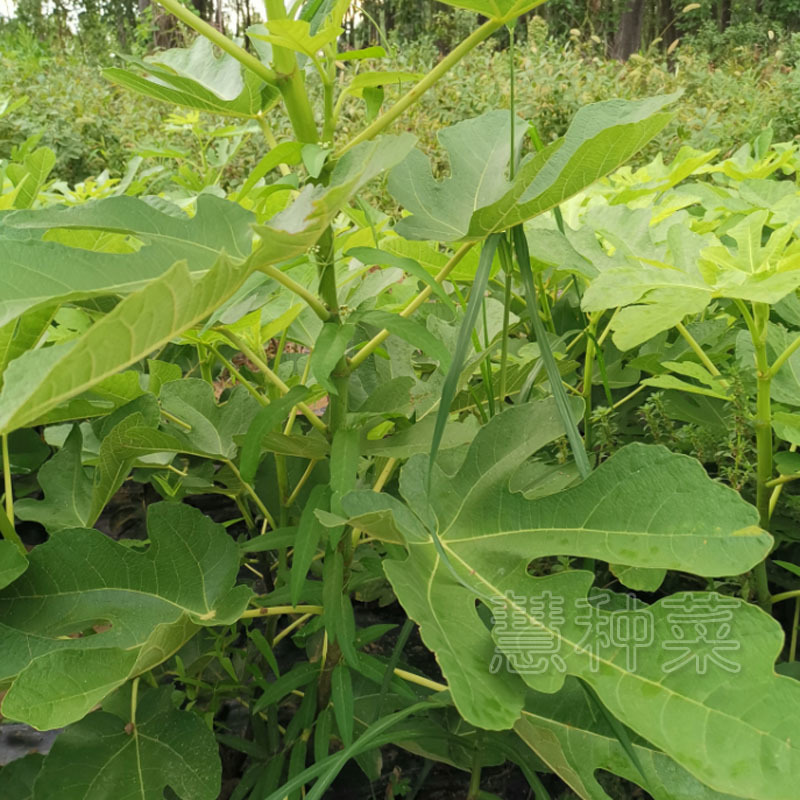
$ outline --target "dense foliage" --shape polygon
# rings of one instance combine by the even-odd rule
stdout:
[[[799,771],[798,689],[800,406],[800,155],[793,110],[780,92],[795,79],[789,37],[762,64],[746,46],[715,72],[691,46],[673,52],[679,75],[656,53],[612,65],[601,59],[602,42],[574,35],[568,49],[548,41],[537,17],[517,43],[515,20],[540,5],[534,0],[461,0],[448,4],[484,18],[442,59],[433,40],[388,55],[383,46],[344,48],[350,1],[266,2],[269,20],[249,27],[247,51],[174,0],[161,5],[201,35],[184,46],[107,63],[98,99],[87,100],[70,57],[15,32],[0,120],[7,147],[0,161],[0,419],[4,503],[0,515],[0,707],[4,718],[43,730],[63,728],[48,756],[30,755],[0,769],[0,796],[38,800],[113,797],[262,800],[340,796],[434,796],[425,785],[434,762],[464,774],[460,797],[496,797],[492,768],[511,764],[521,783],[504,796],[628,798],[643,790],[656,800],[791,800]],[[100,119],[104,100],[139,97],[122,119]],[[72,114],[44,116],[54,95]],[[500,51],[486,40],[504,30],[511,46]],[[761,117],[730,113],[750,102]],[[732,88],[747,76],[752,94]]]

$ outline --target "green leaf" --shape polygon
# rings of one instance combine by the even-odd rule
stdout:
[[[577,427],[575,408],[568,397],[540,315],[536,288],[534,283],[527,243],[522,224],[512,228],[511,236],[517,261],[521,274],[530,318],[548,378],[553,398],[560,415],[573,457],[581,477],[585,478],[592,471],[584,442]],[[509,247],[504,240],[501,251],[506,269],[511,273],[512,265]]]
[[[44,306],[21,316],[8,322],[0,328],[0,387],[2,387],[3,373],[9,363],[37,344],[47,331],[53,318],[55,308],[51,306]]]
[[[712,389],[696,385],[680,379],[672,375],[659,375],[641,381],[642,385],[665,389],[671,389],[698,394],[727,401],[731,398],[722,391],[716,391]]]
[[[386,72],[365,72],[357,74],[343,89],[343,93],[347,93],[359,97],[364,95],[364,90],[369,89],[393,85],[398,85],[406,82],[417,81],[425,75],[420,73],[401,71],[388,71]]]
[[[492,19],[505,22],[510,21],[520,15],[542,4],[545,0],[438,0],[448,5],[476,12]]]
[[[285,253],[279,261],[306,253],[317,241],[349,199],[383,170],[390,169],[401,161],[413,147],[416,138],[408,133],[397,136],[382,136],[354,147],[338,161],[332,172],[328,186],[306,186],[291,206],[271,219],[266,224],[255,228],[262,240],[262,249],[269,253],[276,248]]]
[[[372,46],[355,50],[350,50],[336,53],[336,61],[360,60],[377,58],[381,59],[386,57],[386,50],[381,46]]]
[[[149,378],[147,386],[149,392],[158,397],[162,386],[166,383],[181,379],[182,375],[182,370],[180,365],[169,362],[151,359],[148,359],[147,365]]]
[[[382,247],[390,253],[405,258],[411,258],[418,262],[434,277],[449,262],[449,256],[441,251],[436,244],[409,240],[396,236],[384,238],[381,243]],[[469,251],[449,274],[449,280],[463,282],[472,282],[477,271],[479,258],[479,251],[474,248]],[[496,258],[492,265],[491,278],[495,275],[500,268],[499,259]]]
[[[21,164],[15,163],[7,164],[6,173],[18,190],[13,204],[15,208],[22,209],[31,208],[34,204],[56,162],[56,155],[50,148],[41,147],[26,156]]]
[[[443,370],[447,370],[451,362],[451,353],[441,340],[420,323],[383,310],[372,310],[358,314],[359,321],[381,328],[385,328],[392,334],[404,340],[439,362]]]
[[[330,466],[331,475],[330,486],[332,493],[330,511],[337,515],[341,514],[341,499],[355,488],[360,457],[359,432],[357,428],[340,428],[334,435],[331,445]]]
[[[783,440],[793,444],[800,445],[800,414],[795,414],[784,412],[774,412],[772,420],[772,426],[777,436]]]
[[[242,387],[237,387],[230,395],[225,403],[218,405],[215,400],[213,386],[201,379],[186,378],[180,381],[173,381],[164,385],[161,390],[160,401],[162,410],[189,426],[189,430],[170,421],[166,424],[170,431],[189,443],[192,451],[231,459],[236,455],[238,448],[233,437],[245,433],[262,406]]]
[[[67,797],[71,800],[95,800],[101,795],[127,800],[163,800],[165,787],[169,787],[181,800],[216,800],[220,789],[222,770],[215,736],[198,714],[176,710],[172,704],[170,687],[145,693],[138,705],[135,729],[126,730],[126,720],[105,711],[96,712],[70,727],[57,738],[36,782],[33,800],[53,800]]]
[[[588,105],[579,110],[564,137],[541,151],[522,160],[511,182],[507,177],[507,166],[511,155],[509,115],[505,112],[491,112],[441,131],[438,138],[450,156],[451,176],[439,183],[432,177],[426,156],[416,149],[390,174],[389,191],[412,215],[397,223],[396,231],[407,238],[444,241],[481,240],[491,233],[509,228],[553,208],[623,163],[641,148],[666,125],[671,115],[660,110],[678,96],[670,95],[639,101],[614,100]],[[525,127],[521,124],[515,127],[515,151],[521,143]]]
[[[15,504],[15,515],[22,520],[39,522],[51,533],[71,528],[89,525],[92,496],[92,480],[81,462],[83,438],[79,427],[74,425],[63,446],[38,472],[38,481],[45,494],[44,500],[20,499]]]
[[[44,758],[41,754],[35,753],[14,761],[0,769],[0,796],[15,800],[34,800],[34,784],[43,766]]]
[[[435,416],[430,415],[411,426],[379,440],[364,442],[363,449],[364,454],[402,459],[417,454],[428,453],[436,420]],[[472,441],[478,429],[477,421],[473,415],[460,422],[448,422],[440,444],[440,450],[456,448]]]
[[[255,186],[257,182],[282,163],[289,165],[299,164],[302,159],[302,154],[304,147],[301,142],[290,141],[279,144],[264,156],[249,174],[247,179],[235,197],[240,202]]]
[[[587,704],[577,681],[570,679],[556,695],[532,693],[514,730],[531,749],[582,798],[593,800],[608,800],[608,796],[595,778],[596,770],[604,770],[641,784],[642,777],[612,732]],[[732,795],[723,795],[703,785],[669,757],[644,741],[633,741],[633,748],[643,769],[649,791],[656,800],[733,800]]]
[[[707,576],[738,574],[758,563],[770,549],[771,537],[757,527],[757,512],[732,490],[709,479],[698,462],[657,446],[629,445],[613,455],[576,488],[533,501],[507,490],[509,476],[532,453],[564,432],[552,399],[504,410],[481,429],[458,472],[451,476],[434,467],[430,505],[425,502],[426,457],[411,459],[401,472],[400,487],[409,507],[407,516],[395,513],[385,500],[369,492],[355,492],[344,499],[344,509],[366,532],[374,532],[363,516],[390,516],[405,537],[410,556],[404,561],[386,561],[385,571],[408,615],[420,624],[423,640],[435,652],[458,709],[468,722],[489,729],[509,728],[521,713],[520,678],[537,690],[553,692],[570,673],[586,680],[613,714],[715,789],[758,797],[791,797],[792,776],[798,757],[785,709],[800,702],[800,694],[791,680],[775,677],[773,663],[780,648],[780,627],[757,609],[730,597],[734,641],[748,642],[748,649],[735,652],[741,672],[722,669],[664,671],[674,652],[655,646],[637,649],[638,663],[629,664],[627,651],[601,638],[606,611],[594,608],[600,620],[595,637],[571,610],[589,607],[585,598],[593,575],[572,570],[540,579],[529,576],[528,566],[534,559],[556,555],[587,557],[638,567],[676,569]],[[490,637],[475,607],[477,597],[492,597],[496,620],[499,606],[521,616],[525,634],[546,633],[557,646],[564,668],[552,667],[518,676],[490,669],[503,640]],[[563,625],[546,624],[515,606],[545,591],[565,601]],[[653,615],[653,641],[661,644],[673,639],[667,598],[647,611]],[[435,520],[442,546],[460,578],[457,582],[442,563],[430,534],[409,522],[412,517]],[[707,657],[714,647],[698,643],[693,652]],[[756,751],[766,760],[756,763],[744,756]],[[718,743],[707,756],[704,748]]]
[[[302,20],[278,19],[267,22],[268,34],[256,33],[257,27],[253,26],[248,30],[248,34],[251,38],[267,41],[276,46],[285,48],[304,55],[312,59],[329,44],[335,42],[343,30],[337,26],[325,25],[313,36],[310,31],[310,23]]]
[[[340,663],[334,668],[331,681],[332,685],[331,695],[338,730],[343,743],[346,747],[351,745],[353,741],[353,727],[354,701],[351,675],[349,667],[345,664]]]
[[[9,431],[31,424],[52,409],[148,355],[185,330],[199,323],[234,292],[252,270],[248,262],[235,264],[223,258],[200,281],[194,282],[185,264],[179,263],[144,289],[127,297],[83,335],[67,342],[29,352],[13,361],[5,373],[5,381],[0,397],[0,430]]]
[[[431,289],[436,296],[449,308],[455,308],[454,304],[441,285],[434,280],[430,272],[414,259],[370,247],[356,247],[347,251],[346,256],[356,258],[364,264],[398,268],[418,279]],[[440,266],[446,264],[446,257]]]
[[[800,353],[794,351],[782,365],[772,379],[770,386],[770,397],[774,401],[794,407],[800,406]],[[798,336],[798,330],[791,331],[776,323],[768,323],[766,347],[769,362],[773,363],[783,352],[789,348]],[[736,341],[736,359],[743,368],[754,374],[755,361],[755,349],[749,331],[739,331]]]
[[[159,100],[229,117],[252,118],[274,105],[280,96],[277,87],[267,84],[249,70],[243,71],[239,62],[225,52],[217,59],[212,43],[204,37],[198,36],[190,48],[175,48],[158,54],[144,61],[127,55],[125,60],[135,65],[151,77],[145,77],[134,71],[120,68],[108,68],[102,71],[107,79],[130,90]]]
[[[309,392],[306,387],[295,386],[286,395],[272,402],[257,413],[250,423],[242,447],[240,459],[240,470],[243,480],[248,483],[252,483],[257,470],[262,448],[262,441],[265,435],[273,430],[291,411],[298,403],[304,401],[308,396]]]
[[[148,508],[149,548],[143,554],[113,541],[97,530],[81,529],[57,532],[30,553],[28,571],[0,593],[0,684],[11,685],[1,707],[4,715],[44,730],[60,727],[83,717],[90,709],[129,678],[151,669],[177,650],[203,626],[233,623],[247,606],[250,590],[243,586],[233,588],[239,565],[239,550],[223,529],[194,509],[179,504],[159,503]],[[111,627],[95,634],[93,626]]]
[[[510,155],[510,130],[509,113],[502,111],[494,111],[441,130],[437,135],[440,144],[449,154],[451,176],[439,182],[432,177],[428,157],[417,149],[412,150],[404,161],[390,172],[388,188],[391,195],[414,215],[400,220],[395,227],[396,232],[409,239],[451,242],[466,238],[471,218],[477,209],[487,206],[501,196],[507,184],[506,176]],[[520,121],[515,130],[515,158],[523,141],[526,127]]]
[[[433,472],[432,468],[444,435],[453,402],[471,343],[471,338],[484,297],[484,293],[489,279],[489,274],[499,239],[495,234],[485,242],[481,252],[479,267],[472,288],[464,318],[460,325],[452,363],[447,372],[442,388],[440,402],[436,417],[429,454],[429,466],[427,478],[427,485],[429,490]],[[439,545],[434,533],[434,542]]]
[[[93,526],[107,504],[120,487],[130,472],[139,454],[130,452],[125,445],[127,434],[132,429],[142,427],[155,427],[155,425],[148,425],[143,414],[136,412],[127,416],[114,426],[102,440],[95,469],[91,494],[91,503],[86,519],[82,524],[86,526]],[[154,404],[152,396],[148,395]]]
[[[312,178],[318,178],[321,173],[329,154],[332,152],[331,148],[322,147],[316,144],[304,144],[301,153],[303,163]]]
[[[762,248],[767,212],[754,211],[726,233],[737,245],[730,248],[711,235],[700,235],[687,227],[688,217],[675,216],[658,225],[648,226],[646,237],[631,237],[631,224],[646,224],[654,211],[616,206],[601,216],[607,224],[598,230],[620,250],[620,256],[607,266],[600,266],[600,273],[590,284],[584,296],[582,306],[587,312],[622,307],[612,322],[613,342],[622,350],[631,349],[674,325],[688,315],[700,313],[714,298],[732,298],[755,302],[776,303],[800,285],[800,247],[796,244],[786,245],[793,229],[791,225],[783,226],[772,232]],[[587,221],[598,222],[598,216],[589,214]]]
[[[310,370],[316,381],[330,394],[337,395],[338,391],[331,375],[346,352],[347,347],[355,332],[355,326],[349,323],[342,325],[332,322],[323,324],[310,358]]]
[[[290,602],[294,607],[300,602],[302,593],[306,580],[309,568],[316,553],[324,528],[316,516],[315,511],[319,508],[326,510],[329,504],[329,496],[328,487],[321,485],[316,485],[312,490],[307,501],[304,506],[294,543],[290,580]]]
[[[611,564],[610,568],[612,572],[625,587],[638,591],[653,592],[659,589],[666,576],[666,570],[662,569],[642,568]]]
[[[0,589],[11,583],[27,569],[28,562],[14,543],[6,540],[0,540]]]
[[[109,415],[146,394],[140,383],[140,374],[133,369],[103,378],[88,390],[66,400],[37,418],[34,424],[45,425],[80,419],[89,419]]]
[[[134,237],[141,246],[131,253],[107,253],[66,246],[52,241],[20,240],[0,237],[0,270],[9,272],[0,306],[0,325],[16,318],[25,311],[56,302],[72,301],[105,295],[126,295],[141,289],[149,282],[161,276],[179,260],[186,259],[193,276],[199,277],[211,270],[223,252],[240,262],[250,255],[252,236],[249,226],[255,217],[237,205],[208,195],[199,195],[196,214],[192,217],[163,213],[144,201],[126,196],[114,197],[73,207],[14,213],[4,217],[4,227],[30,235],[57,229],[76,234],[88,230],[101,230]]]
[[[329,445],[326,439],[314,434],[306,435],[286,435],[276,432],[271,432],[263,435],[260,442],[261,449],[265,451],[312,460],[320,460],[326,458],[329,453]]]

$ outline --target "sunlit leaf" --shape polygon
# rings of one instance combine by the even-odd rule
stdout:
[[[588,105],[578,111],[564,137],[522,160],[515,172],[514,180],[509,180],[507,168],[511,154],[509,114],[496,110],[440,131],[439,140],[450,156],[451,176],[441,181],[434,180],[426,156],[416,149],[390,174],[389,191],[413,215],[398,222],[396,231],[407,238],[446,241],[483,239],[489,234],[511,227],[555,207],[625,162],[663,128],[672,116],[662,108],[676,99],[677,94],[636,101],[613,100]],[[515,126],[515,150],[520,146],[526,127],[520,123]]]
[[[144,61],[131,56],[125,57],[128,62],[134,64],[149,77],[143,76],[137,71],[114,67],[105,69],[103,73],[106,78],[130,90],[159,100],[225,116],[252,118],[273,105],[279,97],[279,91],[248,70],[243,71],[241,65],[231,56],[225,53],[215,57],[212,43],[203,36],[198,36],[190,48],[176,48],[159,53]]]
[[[163,274],[177,261],[185,259],[192,274],[198,278],[208,272],[223,252],[232,260],[241,261],[250,255],[252,236],[249,225],[255,218],[239,206],[209,195],[200,195],[195,216],[166,214],[140,199],[124,196],[110,198],[73,207],[14,213],[3,218],[4,228],[28,234],[31,238],[24,241],[6,238],[0,233],[0,271],[4,288],[0,306],[0,324],[13,319],[25,311],[50,303],[112,294],[125,295],[140,289]],[[86,230],[100,230],[134,237],[140,245],[134,252],[113,254],[41,240],[42,233],[53,229],[79,233]]]
[[[481,429],[459,470],[451,476],[435,466],[429,503],[425,490],[426,456],[411,459],[401,473],[400,488],[407,504],[369,492],[353,492],[342,503],[353,524],[380,537],[387,529],[388,518],[404,538],[409,554],[405,561],[386,561],[384,569],[408,615],[420,624],[423,640],[436,654],[456,704],[467,721],[487,729],[512,727],[522,711],[521,680],[540,691],[555,692],[569,673],[586,680],[616,717],[714,789],[757,797],[791,797],[794,773],[800,762],[794,718],[785,708],[800,707],[800,685],[774,674],[774,662],[781,645],[780,627],[761,611],[737,599],[701,593],[676,595],[672,603],[720,603],[730,614],[733,663],[718,660],[706,669],[669,669],[676,654],[663,646],[674,638],[670,597],[645,608],[652,625],[652,638],[631,663],[630,650],[600,633],[612,620],[599,599],[593,605],[586,599],[593,575],[571,570],[536,579],[527,572],[533,560],[558,554],[599,559],[635,567],[676,569],[703,575],[726,575],[744,572],[765,557],[772,539],[757,526],[758,513],[732,490],[709,479],[698,462],[655,446],[629,445],[612,456],[577,487],[533,501],[507,490],[509,478],[524,459],[564,432],[552,400],[504,410]],[[515,655],[513,640],[503,639],[496,625],[493,640],[476,609],[476,600],[488,604],[497,620],[501,608],[519,620],[523,634],[548,636],[560,661],[534,670],[505,671],[502,654]],[[563,602],[564,615],[555,622],[529,611],[526,601],[545,592]],[[459,582],[441,561],[431,536],[420,521],[435,526]],[[695,643],[689,654],[706,665],[717,655],[712,642]],[[588,629],[574,609],[591,609],[599,627]],[[762,754],[759,763],[745,757],[754,750]],[[491,668],[500,653],[500,670]]]

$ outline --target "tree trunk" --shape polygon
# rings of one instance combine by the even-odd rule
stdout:
[[[676,37],[675,24],[675,17],[673,13],[671,0],[660,0],[659,5],[657,19],[658,17],[656,36],[662,36],[663,47],[667,50]]]
[[[718,0],[717,9],[717,17],[718,29],[720,33],[724,32],[730,25],[731,21],[731,0]]]
[[[641,40],[644,10],[644,0],[631,0],[621,17],[618,29],[615,35],[612,47],[612,57],[624,61],[628,59],[633,53],[638,51],[641,45]]]

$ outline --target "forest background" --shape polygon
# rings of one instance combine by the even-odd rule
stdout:
[[[546,138],[559,135],[581,104],[616,96],[631,98],[683,88],[685,92],[676,121],[642,153],[643,162],[660,151],[669,158],[683,143],[699,149],[719,148],[731,151],[770,126],[776,141],[790,140],[800,127],[795,66],[800,59],[800,0],[703,0],[687,4],[677,0],[552,0],[522,17],[516,31],[519,64],[518,109],[533,118]],[[121,179],[135,157],[160,176],[150,190],[175,189],[175,175],[196,160],[218,123],[208,114],[198,120],[170,117],[162,104],[128,92],[102,78],[99,67],[123,66],[123,58],[188,44],[193,36],[151,0],[6,0],[0,3],[0,97],[27,98],[13,113],[0,114],[0,158],[8,158],[32,136],[57,154],[52,176],[73,187],[89,178]],[[426,71],[481,21],[478,15],[428,0],[364,0],[353,5],[344,22],[346,46],[354,49],[377,44],[386,45],[395,69]],[[480,52],[416,106],[405,124],[434,146],[436,130],[455,121],[482,112],[510,93],[505,52],[509,34],[503,29]],[[226,34],[240,36],[247,27],[262,20],[263,8],[257,0],[185,0],[184,4]],[[259,156],[246,140],[225,164],[220,180],[223,190],[238,185]]]

